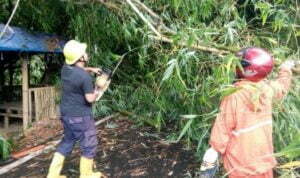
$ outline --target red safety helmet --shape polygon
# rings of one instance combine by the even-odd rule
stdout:
[[[274,63],[273,58],[268,52],[263,49],[255,47],[249,47],[251,48],[247,48],[240,50],[236,55],[242,58],[241,63],[241,64],[243,68],[243,72],[242,70],[238,68],[237,70],[237,74],[238,78],[245,79],[256,82],[267,77],[268,74],[272,71]]]

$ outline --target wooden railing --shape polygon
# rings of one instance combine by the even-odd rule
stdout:
[[[9,119],[12,118],[18,118],[22,119],[26,124],[26,129],[34,120],[37,121],[43,119],[49,118],[53,118],[57,117],[57,105],[56,101],[58,97],[58,93],[59,93],[55,87],[39,87],[35,88],[29,88],[29,93],[28,91],[29,99],[28,103],[26,107],[28,108],[28,120],[25,122],[23,112],[22,102],[21,101],[17,102],[5,102],[2,104],[0,104],[0,117],[4,117],[4,127],[7,128],[9,127]]]
[[[22,119],[23,118],[22,109],[22,103],[20,102],[11,102],[9,103],[4,103],[0,105],[0,116],[3,116],[4,118],[4,128],[8,128],[9,126],[9,119],[12,118],[18,118]]]

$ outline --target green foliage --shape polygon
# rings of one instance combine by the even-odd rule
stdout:
[[[290,159],[299,159],[300,153],[300,142],[299,138],[300,130],[299,120],[300,112],[299,107],[300,95],[299,96],[300,87],[299,82],[298,77],[293,82],[293,89],[290,93],[286,98],[287,99],[283,103],[278,105],[276,111],[274,115],[277,120],[274,128],[274,132],[276,140],[276,147],[280,150],[279,156],[281,154]]]
[[[296,135],[295,137],[288,146],[281,151],[283,155],[287,157],[287,158],[294,159],[298,158],[300,155],[300,135]]]
[[[8,158],[10,154],[11,146],[9,142],[0,135],[0,158],[4,160]]]

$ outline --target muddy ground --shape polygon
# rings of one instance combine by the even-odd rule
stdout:
[[[145,177],[150,178],[178,177],[179,178],[195,176],[193,175],[198,171],[199,163],[195,160],[193,152],[185,149],[183,145],[179,144],[168,144],[155,137],[159,137],[163,135],[153,135],[154,131],[149,127],[137,128],[133,123],[126,119],[115,119],[98,126],[98,137],[101,143],[99,147],[97,155],[95,159],[98,170],[102,171],[107,176],[113,178]],[[18,167],[12,170],[8,173],[0,176],[2,178],[15,178],[19,177],[24,178],[40,178],[45,177],[53,154],[53,152],[45,153]],[[79,166],[80,152],[78,147],[75,147],[71,156],[67,158],[62,173],[70,177],[79,177]],[[26,138],[24,138],[23,146],[30,144],[30,140],[26,143]],[[56,134],[60,132],[57,128]],[[36,136],[38,132],[34,132]]]

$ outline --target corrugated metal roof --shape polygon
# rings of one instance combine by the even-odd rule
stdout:
[[[29,52],[32,53],[61,53],[64,45],[66,41],[58,36],[45,33],[43,33],[29,32],[28,30],[16,27],[11,27],[10,25],[10,27],[6,29],[6,31],[0,40],[0,52],[3,51]],[[4,28],[5,24],[0,24],[0,33]]]

